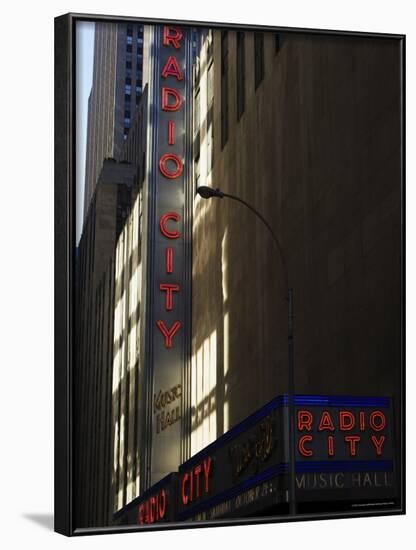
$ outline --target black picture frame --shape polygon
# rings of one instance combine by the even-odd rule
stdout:
[[[184,528],[196,528],[223,525],[237,525],[325,519],[404,514],[405,510],[405,193],[405,35],[372,33],[232,24],[133,17],[93,15],[71,13],[55,18],[55,280],[55,502],[55,531],[67,536],[73,536]],[[123,22],[136,22],[152,25],[182,25],[205,28],[271,32],[285,34],[300,33],[331,36],[385,38],[399,41],[401,49],[401,93],[402,101],[400,125],[401,129],[401,275],[401,397],[399,411],[401,422],[400,446],[397,450],[401,467],[399,479],[400,505],[389,509],[367,511],[363,509],[344,511],[304,513],[301,517],[280,516],[206,521],[198,523],[187,523],[173,522],[163,525],[125,526],[78,528],[74,522],[74,451],[73,428],[74,399],[73,388],[74,328],[75,240],[75,151],[76,147],[75,124],[75,24],[82,21]]]

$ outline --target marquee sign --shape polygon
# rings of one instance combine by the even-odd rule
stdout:
[[[121,524],[135,524],[144,525],[161,524],[175,520],[175,508],[176,474],[172,473],[161,480],[142,495],[131,502],[121,510],[114,514],[113,518],[117,522],[121,520]]]
[[[285,502],[285,479],[282,475],[286,469],[284,462],[284,434],[282,408],[285,401],[281,396],[272,401],[194,456],[179,467],[177,498],[178,520],[187,520],[214,519],[218,517],[229,517],[241,515],[243,508],[245,514],[258,509],[280,504]]]
[[[190,254],[186,251],[190,246],[187,234],[188,215],[186,206],[187,186],[189,179],[188,159],[186,155],[189,138],[187,132],[190,87],[191,81],[190,30],[172,26],[155,27],[154,43],[151,118],[151,163],[149,194],[150,245],[149,250],[149,281],[150,287],[148,352],[146,363],[151,391],[148,395],[148,430],[146,442],[151,441],[150,455],[147,459],[150,464],[146,469],[147,485],[151,485],[178,468],[181,461],[182,409],[182,384],[183,370],[189,353],[188,344],[190,328],[186,311],[190,300],[189,291]]]
[[[177,471],[152,487],[124,510],[125,521],[150,523],[169,521],[194,521],[247,516],[253,514],[284,514],[288,512],[289,463],[287,405],[287,396],[278,396],[182,464]],[[350,506],[359,503],[373,503],[397,498],[397,485],[395,475],[393,415],[390,398],[296,395],[295,400],[296,495],[298,511],[312,502],[335,502]]]
[[[296,454],[296,486],[298,500],[329,500],[346,498],[365,499],[372,495],[377,498],[392,497],[395,493],[393,423],[390,398],[381,397],[295,396]]]

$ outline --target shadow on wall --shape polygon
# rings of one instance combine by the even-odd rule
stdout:
[[[22,517],[27,520],[31,521],[48,530],[49,531],[53,531],[54,525],[54,517],[52,513],[46,514],[25,513]]]

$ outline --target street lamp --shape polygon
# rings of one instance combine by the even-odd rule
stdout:
[[[203,199],[218,198],[229,198],[240,202],[250,210],[261,220],[268,230],[273,240],[277,247],[285,279],[285,287],[287,291],[286,298],[288,302],[288,358],[289,362],[288,383],[288,403],[289,425],[289,454],[290,462],[289,466],[290,474],[290,502],[289,500],[290,512],[293,516],[296,512],[295,464],[294,420],[294,388],[295,384],[294,377],[294,326],[293,322],[294,316],[294,297],[293,288],[289,288],[287,268],[282,248],[279,241],[270,225],[261,214],[248,203],[242,199],[238,197],[207,186],[201,186],[197,188],[197,192]]]

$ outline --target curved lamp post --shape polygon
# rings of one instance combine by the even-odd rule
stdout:
[[[197,188],[197,192],[203,199],[218,198],[229,198],[240,202],[250,210],[261,220],[268,230],[273,240],[277,247],[284,275],[287,294],[286,298],[288,302],[288,357],[289,361],[288,384],[288,402],[289,424],[289,451],[290,497],[289,501],[290,509],[290,514],[296,514],[295,466],[294,418],[294,326],[293,322],[294,316],[294,297],[293,288],[289,288],[287,268],[282,248],[278,239],[274,233],[270,225],[261,214],[248,203],[242,199],[238,197],[207,186],[201,186]]]

